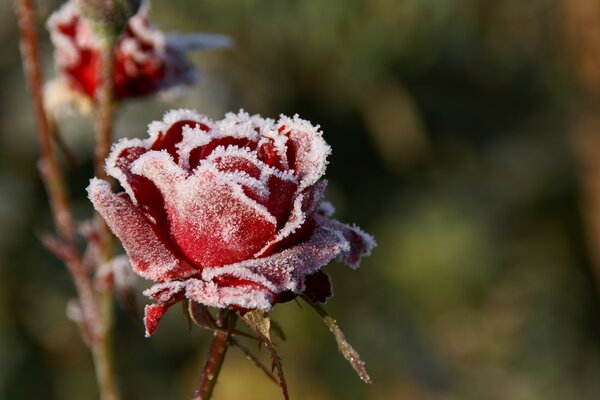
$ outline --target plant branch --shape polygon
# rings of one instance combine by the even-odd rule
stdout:
[[[216,322],[220,329],[226,329],[225,331],[221,330],[215,332],[208,359],[204,367],[198,386],[193,395],[192,400],[209,400],[212,396],[219,374],[227,352],[228,348],[231,343],[231,335],[236,323],[237,316],[229,310],[225,309],[220,311]]]
[[[20,44],[23,66],[33,105],[41,154],[39,163],[40,173],[48,194],[55,224],[61,237],[67,241],[73,244],[75,236],[74,221],[70,209],[63,178],[57,158],[52,146],[52,140],[53,136],[44,106],[43,93],[43,81],[40,64],[35,16],[32,0],[17,0],[15,4],[17,17],[20,33]]]
[[[338,325],[335,319],[334,319],[318,304],[313,302],[307,297],[303,295],[302,298],[304,300],[320,315],[332,334],[334,335],[340,352],[352,366],[361,379],[367,384],[371,384],[372,381],[365,368],[364,363],[356,351],[348,342]]]
[[[114,115],[114,92],[113,74],[115,58],[114,49],[116,37],[104,38],[100,59],[101,80],[96,99],[94,160],[95,175],[102,179],[108,179],[104,168],[104,164],[109,152],[112,139],[112,131]],[[113,302],[112,285],[97,285],[98,291],[98,299],[100,312],[99,325],[99,339],[93,349],[97,378],[104,400],[119,399],[115,381],[114,361],[112,355],[112,336],[111,331],[113,316]],[[99,258],[97,262],[97,269],[103,264],[110,261],[113,255],[113,237],[108,227],[97,212],[94,219],[99,239]]]

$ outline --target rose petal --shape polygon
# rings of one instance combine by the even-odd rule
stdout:
[[[246,260],[238,263],[222,266],[218,268],[205,268],[202,272],[202,278],[208,281],[223,275],[235,277],[258,283],[266,287],[274,293],[290,290],[296,293],[301,293],[304,289],[304,278],[308,275],[312,274],[336,258],[351,251],[349,243],[337,226],[333,227],[325,223],[316,228],[310,238],[306,241],[266,257]]]
[[[373,248],[377,245],[374,237],[368,234],[358,227],[344,224],[336,220],[327,219],[325,223],[332,228],[338,230],[344,237],[348,241],[349,245],[348,249],[340,254],[339,259],[341,261],[353,269],[357,269],[359,267],[361,258],[370,255]]]
[[[89,198],[96,209],[103,217],[113,232],[121,241],[131,261],[132,269],[141,276],[148,279],[161,281],[187,277],[198,272],[183,260],[175,256],[170,249],[165,246],[156,233],[154,227],[132,203],[125,195],[117,195],[112,192],[108,183],[97,179],[92,179],[87,189]]]
[[[319,129],[319,126],[314,126],[308,121],[301,119],[296,115],[292,118],[287,117],[282,115],[279,121],[282,135],[286,135],[289,139],[287,143],[287,160],[290,167],[294,169],[296,175],[301,181],[301,189],[306,187],[315,183],[322,177],[325,172],[327,162],[327,158],[331,152],[331,148],[322,137],[322,133]]]
[[[222,308],[257,309],[269,310],[274,303],[274,296],[271,292],[261,285],[250,282],[241,283],[237,282],[234,284],[230,283],[226,286],[193,278],[188,280],[168,282],[155,285],[145,291],[145,295],[159,302],[158,304],[146,305],[144,321],[146,329],[146,337],[153,335],[160,321],[168,309],[174,304],[186,298],[208,306]]]
[[[227,264],[249,258],[275,235],[276,222],[266,209],[250,199],[245,195],[241,186],[234,181],[229,180],[216,170],[201,166],[195,170],[192,176],[187,177],[181,168],[176,165],[167,153],[149,152],[137,160],[132,167],[132,171],[153,181],[163,194],[170,224],[171,235],[182,253],[198,267],[216,266]]]

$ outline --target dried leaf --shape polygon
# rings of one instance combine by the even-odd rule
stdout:
[[[276,370],[279,380],[279,384],[285,399],[289,400],[289,397],[287,389],[287,385],[283,371],[281,360],[276,351],[270,339],[269,330],[270,332],[270,320],[268,315],[269,314],[263,311],[257,310],[245,314],[242,318],[247,325],[258,337],[268,350],[272,360],[272,370]]]
[[[260,310],[256,310],[245,313],[242,318],[249,327],[255,332],[266,338],[270,343],[270,332],[271,322],[268,313],[264,311]]]
[[[366,383],[371,384],[372,382],[364,366],[364,362],[361,360],[359,355],[353,347],[349,344],[337,323],[321,306],[312,302],[306,297],[302,296],[303,299],[316,310],[316,312],[320,315],[327,326],[336,339],[339,350],[342,354],[350,363],[361,379]]]

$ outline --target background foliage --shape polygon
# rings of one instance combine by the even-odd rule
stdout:
[[[234,49],[194,56],[204,75],[202,83],[174,103],[130,100],[121,106],[116,127],[117,136],[144,137],[146,123],[160,118],[169,107],[192,107],[215,118],[240,107],[263,116],[297,113],[321,126],[334,151],[330,160],[328,197],[337,205],[340,220],[353,221],[377,237],[379,246],[358,272],[330,265],[336,295],[327,305],[366,362],[375,386],[364,386],[336,350],[333,339],[312,311],[288,302],[273,313],[287,331],[288,340],[279,344],[293,399],[594,399],[600,391],[600,324],[598,278],[600,274],[600,200],[598,178],[600,63],[600,6],[593,0],[327,0],[175,0],[153,1],[153,19],[164,31],[207,31],[228,33],[237,41]],[[18,53],[17,36],[10,0],[2,0],[0,7],[0,285],[0,399],[94,399],[96,386],[90,357],[64,310],[74,291],[64,267],[41,247],[35,234],[51,228],[44,190],[36,174],[37,143]],[[175,307],[152,339],[144,339],[141,323],[119,311],[116,329],[117,358],[126,400],[187,398],[199,374],[211,334],[195,329],[189,334],[182,316]],[[222,399],[280,399],[278,390],[232,348],[214,397]],[[92,215],[83,189],[91,175],[91,123],[73,115],[64,119],[63,133],[82,163],[68,174],[80,216]],[[41,32],[47,79],[53,75],[47,32]],[[60,1],[38,1],[44,19]]]

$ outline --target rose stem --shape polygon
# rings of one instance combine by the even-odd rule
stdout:
[[[40,168],[40,175],[48,194],[52,213],[60,238],[60,246],[64,255],[63,260],[66,264],[75,284],[84,317],[83,334],[92,350],[96,347],[99,331],[95,325],[99,319],[98,305],[91,277],[86,271],[75,243],[75,225],[66,192],[64,181],[57,158],[52,146],[52,134],[51,129],[44,106],[42,86],[42,77],[37,40],[37,34],[34,8],[31,0],[16,0],[15,6],[20,33],[20,46],[25,75],[29,88],[34,110],[41,155],[39,164]],[[116,396],[107,396],[102,399],[116,399]]]
[[[231,343],[231,335],[236,323],[237,316],[229,310],[220,310],[216,323],[223,330],[214,331],[214,336],[208,359],[205,365],[196,390],[191,400],[207,400],[211,399],[213,392],[215,386],[229,346]]]
[[[113,91],[114,47],[116,40],[116,36],[108,35],[104,39],[101,49],[100,62],[101,79],[96,102],[97,109],[95,117],[95,175],[101,179],[108,179],[104,168],[104,164],[109,152],[112,139],[112,130],[114,111]],[[112,285],[97,285],[99,289],[100,315],[100,337],[93,350],[96,367],[97,377],[103,400],[112,400],[119,398],[115,382],[114,361],[112,355],[112,341],[111,328],[113,317],[113,304]],[[112,235],[108,227],[101,217],[96,212],[95,217],[95,225],[98,229],[101,246],[101,251],[98,267],[112,258]]]
[[[63,179],[58,162],[52,146],[52,131],[44,107],[42,84],[42,77],[38,49],[34,10],[31,0],[16,0],[16,10],[20,33],[20,43],[22,59],[25,75],[29,88],[34,110],[41,155],[39,163],[40,173],[48,194],[55,224],[62,239],[70,242],[74,241],[74,224],[70,209]]]

